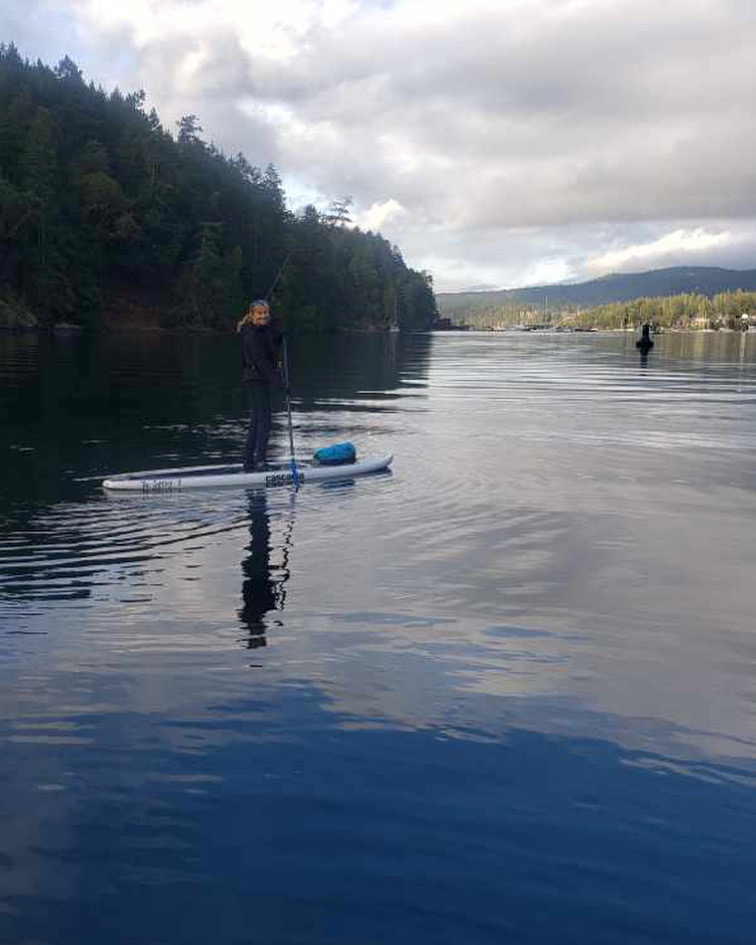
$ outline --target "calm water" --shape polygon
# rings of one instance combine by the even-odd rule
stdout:
[[[112,497],[92,477],[116,471],[238,458],[244,434],[236,340],[117,335],[101,339],[0,337],[0,941],[28,945],[223,945],[593,943],[753,943],[756,924],[756,527],[756,336],[662,336],[645,365],[625,335],[452,335],[299,340],[294,347],[295,433],[301,456],[328,442],[352,438],[362,455],[395,452],[393,474],[304,489]]]

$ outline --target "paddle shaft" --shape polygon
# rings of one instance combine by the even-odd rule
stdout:
[[[290,447],[291,469],[294,480],[295,488],[299,483],[299,476],[296,464],[293,433],[293,428],[291,404],[290,389],[290,378],[287,339],[285,335],[283,337],[283,359],[284,379],[286,398],[288,422],[288,430]]]
[[[292,252],[288,252],[271,285],[265,297],[266,300],[270,300],[273,292],[287,265]]]

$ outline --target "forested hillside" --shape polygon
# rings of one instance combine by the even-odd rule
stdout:
[[[561,317],[554,322],[565,327],[593,327],[601,329],[636,328],[646,323],[661,327],[684,329],[726,329],[737,330],[756,323],[756,292],[738,290],[720,293],[711,298],[703,294],[687,293],[664,297],[643,298],[625,302],[616,302]]]
[[[155,111],[145,111],[145,92],[109,93],[84,81],[78,67],[66,57],[55,69],[23,60],[14,46],[0,45],[0,325],[25,322],[47,325],[63,321],[91,327],[131,322],[223,330],[234,324],[248,299],[266,295],[287,256],[288,262],[275,289],[275,308],[289,327],[306,329],[381,328],[423,329],[431,326],[437,313],[430,276],[407,268],[398,249],[379,235],[347,227],[309,206],[299,218],[289,211],[276,167],[254,168],[242,154],[230,157],[202,139],[197,116],[184,116],[174,137],[163,128]]]
[[[685,295],[711,299],[718,294],[738,290],[756,290],[756,270],[730,270],[717,267],[675,267],[640,273],[615,274],[579,284],[540,286],[509,290],[439,294],[437,298],[441,314],[457,324],[467,324],[479,327],[540,323],[551,321],[568,313],[588,310],[618,302]]]

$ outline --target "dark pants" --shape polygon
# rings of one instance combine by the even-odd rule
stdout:
[[[244,384],[249,412],[249,424],[243,461],[245,470],[250,470],[256,465],[260,466],[266,464],[268,440],[270,435],[271,419],[270,387],[267,383],[252,381]]]

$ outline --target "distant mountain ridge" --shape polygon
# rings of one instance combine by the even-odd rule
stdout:
[[[737,289],[756,290],[756,269],[734,270],[717,267],[684,267],[680,266],[637,273],[610,274],[587,282],[561,285],[545,285],[506,290],[436,293],[440,315],[454,319],[455,315],[500,307],[509,308],[519,304],[552,311],[561,308],[589,307],[641,298],[693,293],[711,297],[718,293]]]

